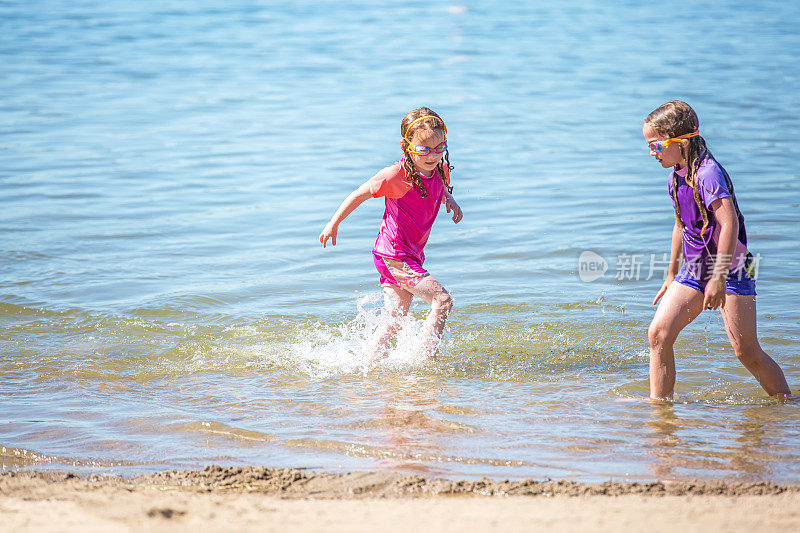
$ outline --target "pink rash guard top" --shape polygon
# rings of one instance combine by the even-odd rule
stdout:
[[[383,169],[370,179],[370,191],[373,197],[385,197],[385,212],[379,228],[378,234],[373,250],[374,254],[394,259],[412,258],[422,264],[425,258],[423,249],[426,244],[441,204],[445,188],[436,168],[428,178],[421,175],[423,184],[429,196],[423,197],[418,189],[405,177],[406,173],[400,161]],[[449,172],[445,171],[445,177],[449,186]]]

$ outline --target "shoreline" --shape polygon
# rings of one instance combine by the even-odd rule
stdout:
[[[464,480],[429,477],[419,475],[357,471],[345,473],[317,472],[313,470],[263,467],[232,467],[212,465],[201,469],[176,469],[130,476],[106,474],[76,474],[67,469],[49,470],[24,469],[0,472],[0,495],[12,494],[29,486],[65,486],[86,491],[120,488],[130,491],[153,489],[168,491],[207,493],[212,492],[257,493],[289,499],[431,498],[446,496],[523,497],[563,497],[640,495],[653,497],[668,496],[775,496],[783,494],[800,494],[800,483],[778,483],[767,481],[692,480],[688,481],[608,481],[597,483],[547,479],[497,480],[492,479]]]
[[[417,529],[451,531],[480,530],[524,531],[536,526],[556,527],[559,531],[641,529],[646,525],[649,531],[708,530],[748,531],[756,527],[800,528],[800,485],[765,482],[712,481],[587,483],[530,479],[514,481],[437,479],[411,475],[364,472],[324,473],[293,469],[209,466],[201,470],[175,470],[125,477],[114,475],[78,475],[65,471],[16,470],[0,473],[0,510],[4,526],[16,531],[176,531],[203,528],[244,531],[405,531]]]

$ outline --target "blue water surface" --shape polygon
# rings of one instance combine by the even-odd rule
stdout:
[[[760,343],[781,365],[794,392],[800,382],[797,221],[800,213],[800,57],[800,5],[792,2],[727,2],[651,5],[635,2],[297,2],[8,1],[0,4],[0,349],[0,457],[5,468],[54,465],[125,473],[214,463],[409,471],[451,477],[545,477],[582,479],[735,478],[798,481],[799,404],[770,400],[733,355],[718,313],[705,313],[679,337],[676,403],[662,406],[648,402],[647,331],[674,220],[664,171],[649,155],[640,131],[645,115],[668,99],[686,100],[698,111],[707,145],[732,176],[753,252],[759,255],[758,308]],[[439,362],[417,361],[410,352],[427,308],[420,302],[389,359],[370,365],[362,347],[379,318],[380,294],[370,252],[384,205],[381,200],[366,201],[340,228],[337,247],[322,249],[317,236],[341,201],[372,174],[399,159],[399,124],[405,113],[425,104],[447,122],[455,194],[465,218],[456,226],[442,212],[426,249],[426,268],[449,289],[456,302]],[[607,263],[605,275],[588,283],[578,276],[578,257],[589,250]]]

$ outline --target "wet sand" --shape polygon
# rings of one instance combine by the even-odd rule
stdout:
[[[171,471],[127,478],[115,476],[79,476],[65,472],[16,471],[0,474],[0,529],[16,531],[164,531],[213,530],[259,531],[528,531],[535,527],[555,528],[559,531],[640,531],[748,531],[756,528],[797,530],[800,525],[800,485],[714,481],[588,484],[566,481],[454,481],[403,475],[360,472],[339,474],[265,468],[229,468],[213,466],[200,471]]]

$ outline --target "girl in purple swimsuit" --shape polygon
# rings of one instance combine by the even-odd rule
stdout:
[[[694,110],[683,101],[670,101],[657,108],[644,121],[643,134],[651,153],[664,168],[674,167],[668,178],[668,189],[675,211],[675,220],[667,278],[652,303],[661,302],[648,329],[650,349],[650,397],[658,399],[672,398],[676,376],[673,346],[678,334],[705,309],[720,309],[729,339],[737,357],[770,395],[789,395],[790,391],[781,368],[762,349],[757,339],[755,285],[752,258],[747,249],[747,239],[743,218],[734,195],[733,185],[725,169],[713,158],[699,132],[699,120]]]
[[[429,356],[435,356],[447,316],[452,307],[452,299],[444,287],[423,268],[424,248],[442,202],[456,224],[462,219],[462,212],[451,193],[449,173],[450,169],[446,138],[447,129],[440,116],[428,108],[423,107],[412,111],[402,119],[401,128],[403,159],[383,169],[356,189],[344,200],[318,238],[324,247],[329,239],[335,246],[339,224],[364,201],[372,197],[385,197],[385,211],[373,250],[373,259],[386,296],[387,306],[393,319],[378,334],[376,341],[376,352],[384,352],[399,329],[399,318],[407,314],[415,294],[432,306],[426,322],[427,337],[424,349]]]

